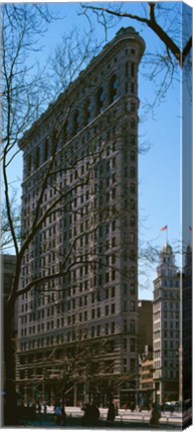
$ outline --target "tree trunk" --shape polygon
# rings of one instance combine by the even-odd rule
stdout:
[[[77,386],[75,383],[73,391],[73,406],[75,406],[76,408],[77,404]]]
[[[4,380],[5,394],[3,411],[4,415],[3,421],[4,425],[11,425],[13,426],[18,424],[17,407],[16,384],[15,377],[16,379],[16,367],[15,356],[14,337],[12,324],[13,322],[13,310],[7,306],[4,312],[4,351]]]

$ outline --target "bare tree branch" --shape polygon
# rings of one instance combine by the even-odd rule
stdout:
[[[189,39],[182,51],[181,51],[179,47],[175,42],[173,38],[166,32],[158,22],[155,15],[155,11],[156,3],[154,2],[148,2],[147,4],[149,11],[149,18],[147,18],[137,15],[132,14],[128,12],[123,12],[104,7],[93,6],[82,4],[82,8],[87,11],[87,10],[91,10],[99,15],[100,13],[105,14],[111,15],[120,18],[127,18],[136,21],[140,22],[148,26],[159,38],[164,44],[167,49],[171,51],[177,61],[178,65],[182,68],[185,60],[192,47],[192,38]]]

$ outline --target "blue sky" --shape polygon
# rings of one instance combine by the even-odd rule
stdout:
[[[181,154],[180,147],[180,106],[181,102],[180,83],[175,81],[168,91],[165,101],[154,109],[154,114],[150,111],[146,113],[144,109],[146,101],[154,101],[154,84],[143,77],[143,66],[141,66],[139,74],[139,97],[141,102],[139,114],[140,118],[139,131],[139,144],[147,144],[151,147],[146,154],[139,156],[139,238],[143,243],[143,248],[148,243],[160,249],[165,243],[166,237],[160,230],[163,226],[168,225],[168,235],[169,241],[173,246],[179,241],[180,235],[180,158]],[[80,33],[88,29],[88,23],[84,16],[77,16],[80,9],[80,3],[57,3],[49,5],[51,9],[60,12],[65,18],[51,24],[43,40],[44,48],[38,59],[45,62],[48,56],[53,52],[56,45],[60,43],[62,35],[77,27]],[[153,32],[141,24],[127,19],[118,21],[116,26],[109,30],[107,42],[113,38],[120,27],[133,26],[145,40],[148,52],[157,50],[160,46],[160,42]],[[152,299],[152,281],[156,274],[155,268],[145,268],[145,274],[139,274],[140,288],[139,297],[145,299]],[[101,41],[105,39],[102,27],[94,20],[96,38]],[[131,8],[136,14],[144,5],[132,3],[127,6]],[[21,164],[21,158],[18,158],[15,174],[20,175],[22,171]],[[186,223],[191,226],[191,219]]]

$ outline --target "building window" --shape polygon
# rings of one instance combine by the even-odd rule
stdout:
[[[67,121],[67,119],[64,123],[62,131],[62,132],[64,143],[67,139],[68,133],[67,132],[68,126]]]
[[[25,370],[21,370],[20,373],[20,379],[25,379]]]
[[[135,63],[133,62],[131,62],[131,77],[134,77],[135,75]]]
[[[105,276],[105,281],[106,283],[109,282],[109,273],[106,273]]]
[[[54,154],[56,149],[57,143],[57,139],[58,139],[56,130],[55,127],[52,133],[52,149],[51,151],[52,155]]]
[[[127,77],[128,76],[129,68],[129,63],[128,60],[125,64],[125,76]]]
[[[36,150],[35,159],[35,169],[38,169],[40,164],[40,149],[39,146]]]
[[[97,115],[101,113],[104,109],[104,92],[103,87],[100,87],[97,92],[96,97],[96,103]]]
[[[111,333],[114,334],[115,332],[115,322],[112,322],[111,325]]]
[[[130,287],[130,293],[131,295],[135,295],[135,288],[134,284],[131,284]]]
[[[127,360],[125,357],[123,360],[123,371],[124,373],[127,372]]]
[[[32,159],[31,155],[28,155],[27,158],[27,173],[26,174],[27,176],[31,174],[32,166]]]
[[[91,108],[90,99],[87,99],[87,100],[84,105],[84,125],[86,126],[91,120]]]
[[[109,325],[107,322],[105,325],[105,334],[108,335],[109,333]]]
[[[136,171],[135,167],[131,167],[130,170],[130,176],[131,178],[135,178],[136,174]]]
[[[130,123],[130,127],[131,129],[135,129],[136,125],[136,122],[134,118],[131,118]]]
[[[131,83],[131,93],[134,94],[135,92],[135,87],[134,83]]]
[[[130,156],[130,160],[133,162],[137,161],[136,160],[136,152],[135,151],[131,151]]]
[[[124,320],[123,325],[123,329],[124,333],[127,332],[127,320]]]
[[[136,111],[136,104],[133,102],[131,102],[131,111],[134,112]]]
[[[136,370],[136,360],[135,359],[131,359],[130,362],[130,366],[131,372],[135,372]]]
[[[132,301],[130,303],[130,311],[134,312],[135,310],[135,303],[136,302]]]
[[[49,154],[49,143],[47,138],[44,144],[44,161],[47,161]]]
[[[130,320],[130,332],[131,334],[135,334],[135,321],[134,320]]]
[[[117,86],[118,88],[117,76],[115,74],[111,77],[110,82],[109,95],[109,99],[110,103],[114,102],[116,100],[117,96]]]
[[[107,304],[105,307],[105,315],[108,315],[109,313],[109,306]]]
[[[123,340],[123,350],[126,351],[127,351],[127,340],[125,337]]]
[[[132,146],[136,144],[136,139],[135,135],[131,135],[130,138],[130,143]]]
[[[135,344],[136,346],[135,342],[135,339],[131,339],[130,342],[130,352],[135,352],[135,347],[136,349]]]
[[[112,287],[111,290],[111,297],[115,297],[115,287]]]
[[[99,324],[97,327],[97,336],[100,336],[101,330],[101,328]]]
[[[75,135],[78,131],[79,127],[79,110],[77,110],[74,112],[73,121],[73,132]]]
[[[115,303],[111,304],[111,314],[114,314],[115,312],[115,304],[113,304]]]

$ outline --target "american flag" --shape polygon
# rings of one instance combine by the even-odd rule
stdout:
[[[161,228],[161,231],[166,231],[168,227],[167,226],[166,224],[165,226]]]

